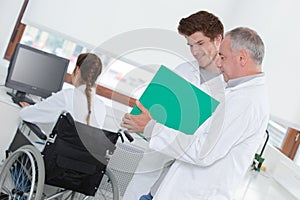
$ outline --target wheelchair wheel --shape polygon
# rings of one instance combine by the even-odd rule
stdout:
[[[119,192],[118,183],[116,178],[112,172],[109,168],[106,168],[106,170],[99,187],[94,197],[86,196],[82,194],[77,193],[75,196],[74,200],[76,199],[77,200],[119,200],[120,198]]]
[[[0,193],[1,191],[0,199],[25,200],[41,200],[44,186],[44,180],[45,176],[44,171],[44,164],[43,159],[39,151],[35,147],[30,145],[26,145],[18,149],[14,152],[7,158],[3,164],[2,169],[0,175]]]
[[[107,167],[106,170],[105,175],[107,176],[103,176],[103,178],[101,182],[97,192],[95,196],[95,199],[115,200],[119,200],[120,199],[119,192],[118,183],[116,178],[112,171]]]

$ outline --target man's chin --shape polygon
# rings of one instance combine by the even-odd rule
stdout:
[[[229,79],[228,80],[227,76],[225,76],[223,72],[221,72],[223,77],[223,80],[227,83]]]

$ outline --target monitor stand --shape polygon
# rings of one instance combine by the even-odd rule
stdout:
[[[26,102],[30,104],[31,105],[35,104],[35,102],[31,99],[27,97],[26,98],[26,93],[21,91],[17,91],[16,93],[11,92],[7,92],[8,95],[10,95],[14,103],[18,104],[18,106],[20,102]]]

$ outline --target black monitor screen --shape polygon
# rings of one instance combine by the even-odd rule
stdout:
[[[69,60],[28,46],[21,44],[17,44],[16,48],[10,63],[6,81],[5,85],[10,88],[17,90],[21,92],[27,93],[39,96],[45,98],[49,96],[54,92],[61,90],[65,77],[67,69],[69,62]]]

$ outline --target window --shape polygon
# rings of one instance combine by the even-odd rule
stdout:
[[[5,59],[9,61],[14,51],[16,44],[20,42],[27,45],[32,46],[45,51],[50,52],[63,57],[70,59],[70,64],[67,75],[65,81],[71,83],[71,77],[70,73],[74,70],[76,59],[79,54],[85,52],[90,51],[89,49],[81,45],[65,39],[54,35],[39,29],[35,27],[31,27],[25,24],[21,23],[22,18],[25,10],[29,0],[24,0],[24,2],[16,23],[4,56],[4,60]],[[121,92],[112,90],[111,87],[107,88],[97,84],[97,94],[105,97],[119,102],[132,107],[135,103],[135,99],[125,95]],[[109,66],[109,64],[113,59],[105,55],[101,55],[100,57],[103,63],[103,66]],[[103,83],[105,85],[110,85],[110,78],[105,77],[107,84]],[[110,76],[111,72],[110,70],[106,70],[108,71],[107,75]],[[116,79],[121,76],[115,76]]]
[[[127,105],[132,106],[136,103],[134,98],[138,98],[144,90],[147,83],[151,80],[154,75],[154,72],[147,69],[138,67],[134,64],[130,64],[130,62],[125,62],[119,59],[113,59],[111,56],[97,52],[102,61],[104,67],[97,86],[97,94],[120,102]],[[69,59],[70,63],[65,81],[70,83],[71,79],[70,74],[74,69],[77,56],[81,53],[86,52],[90,52],[91,50],[81,45],[57,36],[39,29],[39,27],[32,27],[21,22],[29,0],[24,0],[24,2],[8,45],[4,58],[10,60],[15,47],[18,42],[61,56]]]
[[[267,128],[270,134],[270,140],[269,142],[274,146],[280,149],[282,147],[283,143],[284,140],[287,132],[288,127],[287,127],[283,124],[279,122],[277,121],[279,120],[270,119]]]
[[[134,65],[124,61],[117,59],[115,59],[101,52],[97,51],[96,53],[101,59],[103,66],[103,71],[100,77],[97,82],[97,84],[102,85],[113,90],[136,98],[139,97],[145,88],[140,86],[144,86],[148,80],[153,76],[151,72],[147,72],[146,70],[139,69]],[[89,52],[93,52],[93,49],[89,49],[83,46],[76,43],[50,33],[31,26],[27,25],[22,37],[20,43],[25,44],[44,51],[57,55],[61,57],[68,58],[70,62],[67,73],[71,74],[75,67],[77,57],[81,53]],[[143,76],[137,76],[136,73],[143,73]],[[150,77],[147,79],[142,79],[138,77]]]
[[[51,34],[45,31],[40,30],[37,28],[29,26],[26,26],[25,30],[21,39],[20,43],[25,44],[44,51],[57,55],[61,57],[67,58],[71,61],[70,62],[68,69],[68,73],[72,73],[72,72],[75,67],[77,57],[80,53],[84,53],[89,51],[87,48],[77,44],[73,42],[60,37],[53,34]]]

